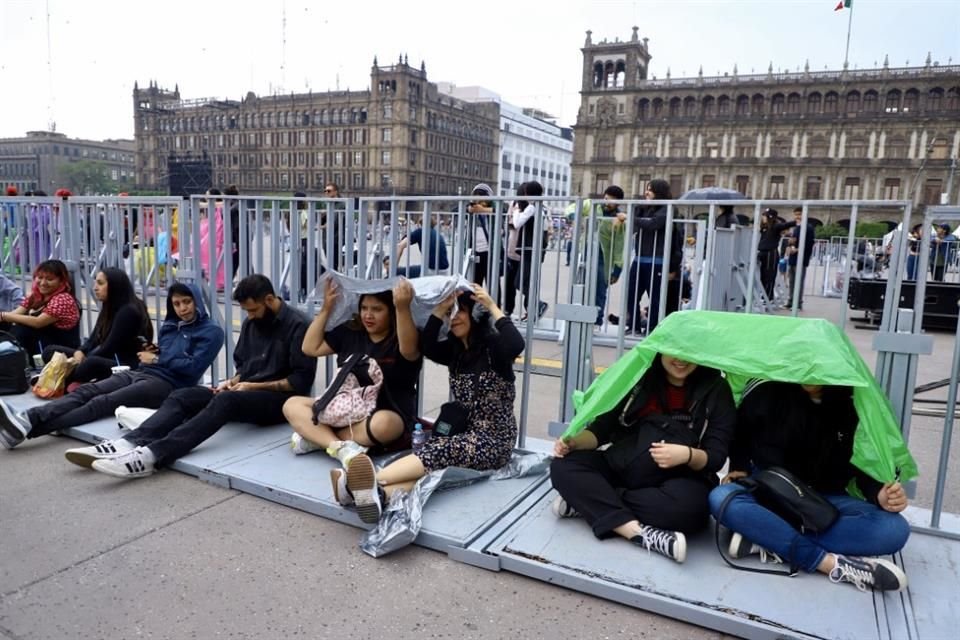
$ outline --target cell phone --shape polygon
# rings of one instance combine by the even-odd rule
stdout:
[[[142,349],[143,348],[144,348],[150,344],[148,340],[144,337],[146,336],[138,335],[137,339]]]

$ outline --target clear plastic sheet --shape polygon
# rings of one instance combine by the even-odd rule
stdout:
[[[329,329],[348,321],[358,310],[360,296],[369,293],[376,293],[392,290],[401,277],[394,277],[386,279],[372,280],[350,278],[328,270],[318,281],[319,303],[322,307],[323,295],[327,280],[332,278],[338,286],[340,295],[336,300],[327,324]],[[427,276],[408,279],[414,289],[414,299],[411,304],[411,312],[415,323],[419,328],[425,325],[434,308],[455,291],[471,289],[471,283],[464,278],[457,276],[444,276]]]
[[[364,534],[360,544],[361,550],[373,557],[380,557],[398,550],[412,543],[421,530],[423,506],[435,491],[462,487],[486,479],[502,480],[546,473],[551,459],[544,454],[521,454],[515,452],[507,465],[496,471],[477,471],[463,468],[451,467],[430,473],[419,480],[410,492],[395,491],[377,526]]]

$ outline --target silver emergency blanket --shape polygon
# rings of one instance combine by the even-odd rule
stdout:
[[[361,550],[373,557],[381,557],[411,544],[421,530],[423,506],[435,491],[462,487],[485,479],[500,480],[546,474],[552,458],[542,454],[526,454],[514,452],[509,463],[496,471],[477,471],[463,468],[451,467],[429,473],[418,481],[411,491],[395,491],[377,526],[364,534],[360,544]]]
[[[336,327],[351,319],[358,311],[360,296],[364,294],[390,291],[400,281],[400,277],[374,280],[351,278],[328,270],[319,278],[317,290],[321,307],[327,279],[333,279],[338,287],[339,295],[335,302],[327,323],[328,328]],[[414,289],[414,298],[411,304],[411,313],[417,327],[423,327],[436,306],[456,291],[471,290],[471,282],[459,276],[434,275],[408,279]]]

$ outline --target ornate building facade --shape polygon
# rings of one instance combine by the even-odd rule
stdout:
[[[573,172],[574,192],[600,194],[608,184],[618,184],[634,197],[641,197],[646,181],[654,177],[669,180],[675,198],[690,189],[707,186],[729,187],[756,199],[912,199],[918,205],[959,202],[960,174],[954,179],[960,147],[960,65],[941,66],[927,59],[924,67],[891,68],[886,62],[880,69],[775,73],[771,67],[765,74],[738,75],[736,67],[730,76],[680,78],[648,78],[650,56],[647,38],[640,40],[636,26],[630,40],[593,43],[588,30],[583,52],[582,100],[576,126]],[[815,214],[826,220],[841,214],[819,207]]]
[[[499,105],[494,102],[468,103],[438,92],[436,85],[428,81],[424,64],[414,69],[403,56],[394,66],[380,66],[374,59],[370,90],[279,95],[260,98],[251,92],[243,100],[181,99],[178,87],[168,92],[151,83],[146,89],[133,88],[137,174],[142,189],[170,189],[171,177],[179,167],[208,163],[211,186],[237,185],[243,193],[287,193],[298,191],[320,195],[325,184],[333,181],[349,196],[428,195],[467,193],[475,183],[496,181],[498,145]]]

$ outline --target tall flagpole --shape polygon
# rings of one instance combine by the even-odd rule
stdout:
[[[848,29],[846,41],[845,57],[844,60],[843,68],[846,69],[848,68],[848,62],[850,42],[850,38],[852,23],[853,2],[850,2],[849,7]]]

